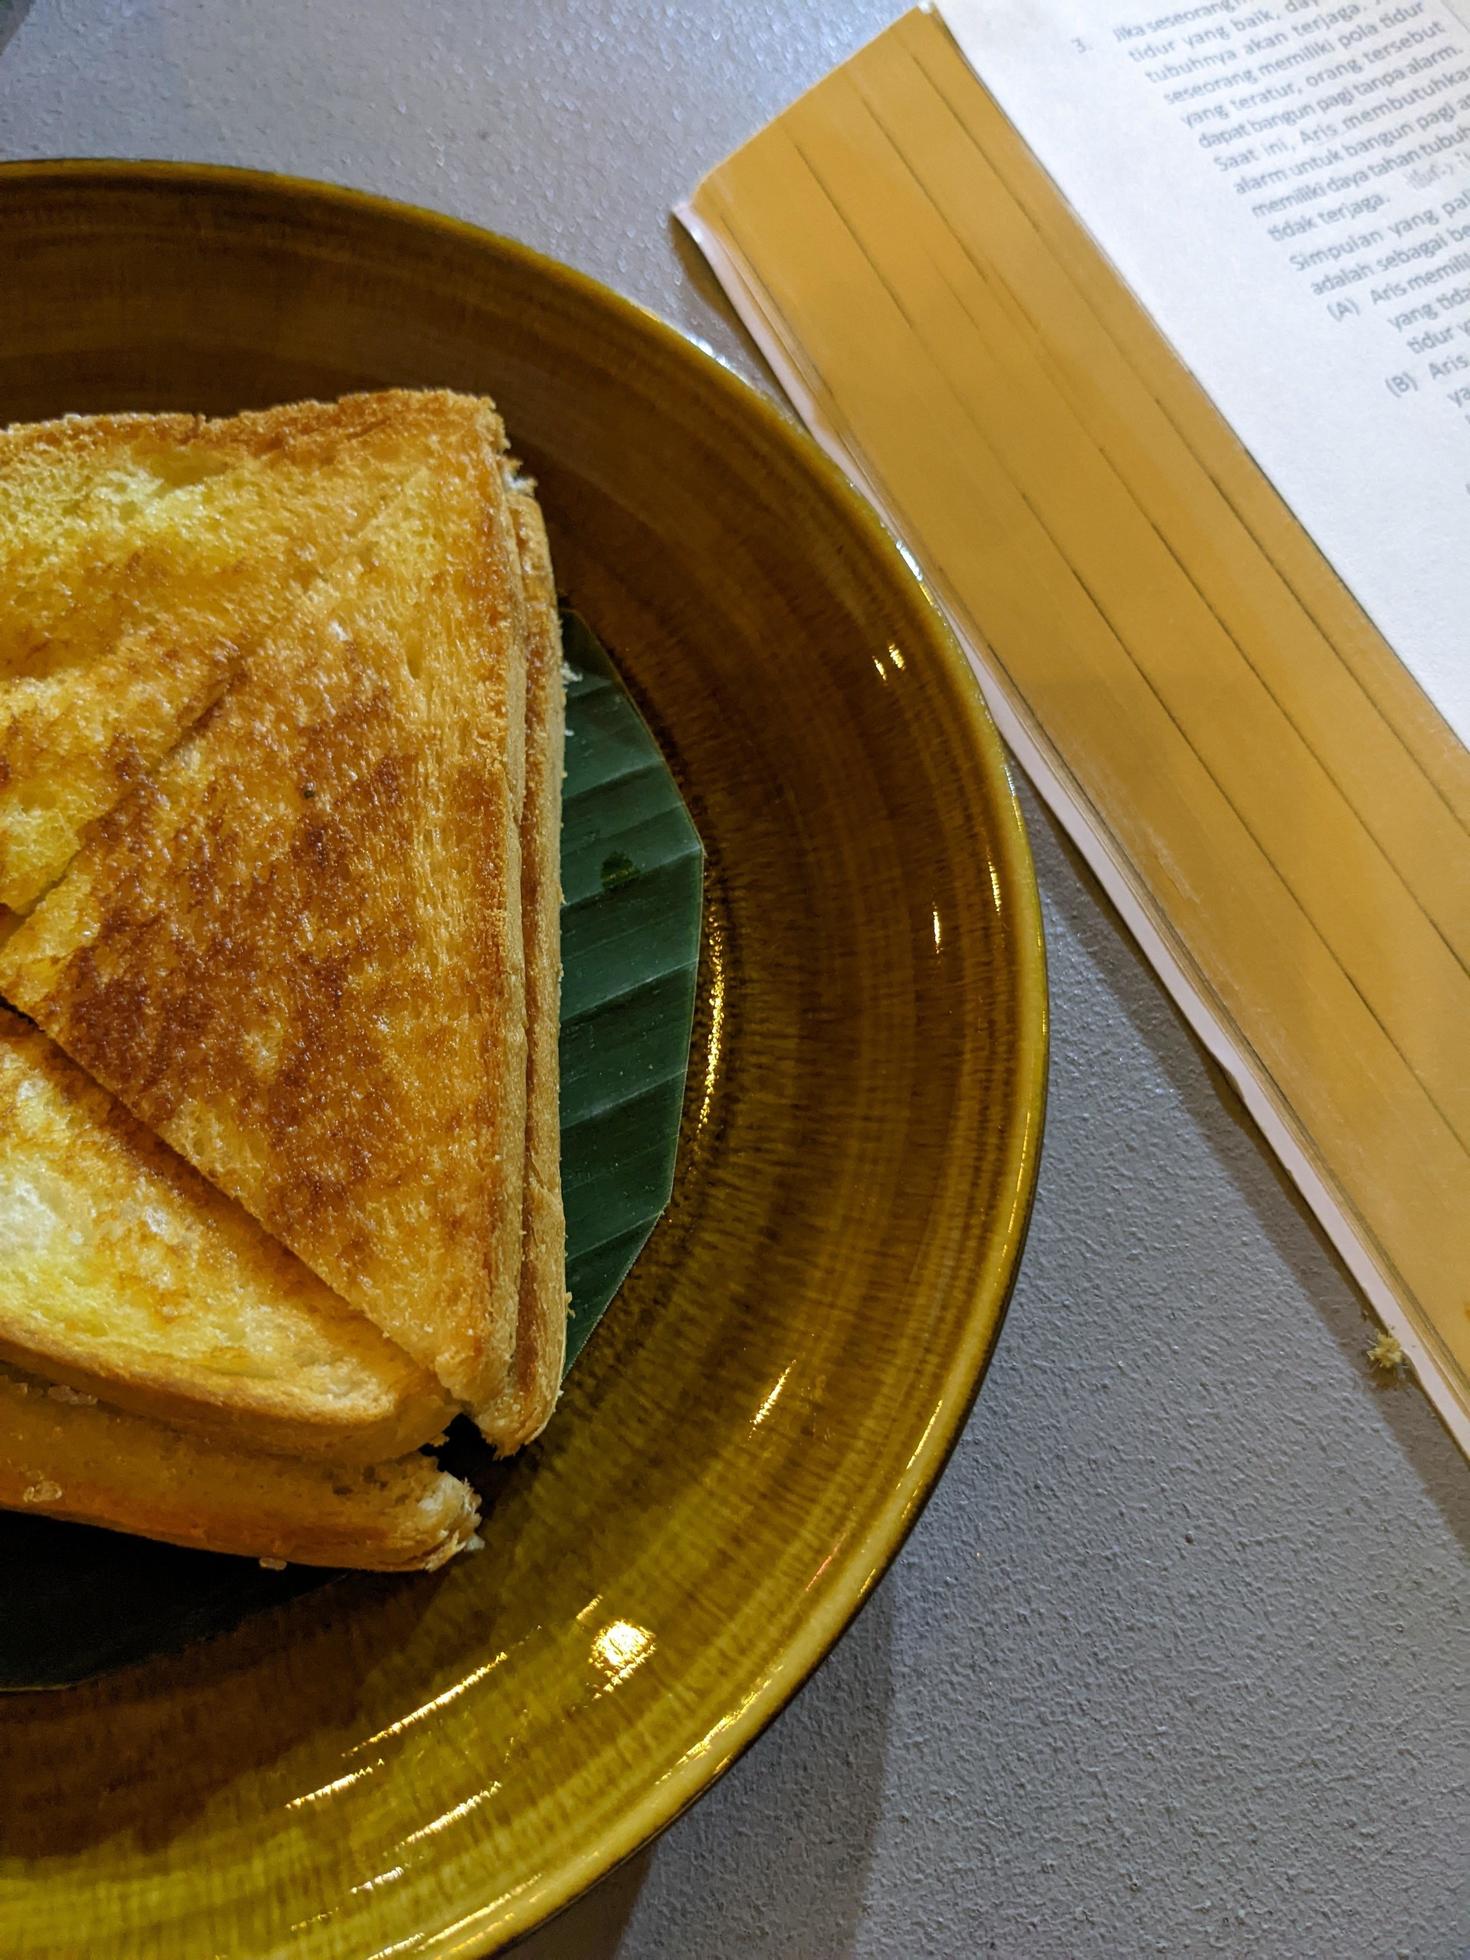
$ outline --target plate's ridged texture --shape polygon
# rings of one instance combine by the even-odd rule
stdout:
[[[898,555],[775,414],[677,338],[573,276],[464,228],[348,196],[224,173],[86,164],[0,169],[0,418],[132,405],[224,408],[393,381],[490,389],[540,479],[561,583],[607,641],[675,767],[706,848],[705,935],[678,1181],[671,1208],[576,1369],[548,1438],[507,1472],[482,1554],[429,1579],[333,1586],[180,1659],[0,1707],[0,1916],[7,1954],[136,1951],[467,1954],[523,1930],[672,1816],[741,1748],[819,1658],[891,1555],[943,1460],[988,1357],[1019,1250],[1039,1146],[1046,1013],[1038,918],[1026,849],[998,750],[961,662]]]

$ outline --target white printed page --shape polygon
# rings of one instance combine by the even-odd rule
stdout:
[[[943,14],[967,59],[1460,740],[1470,744],[1470,20],[1447,0],[992,0],[944,0]]]

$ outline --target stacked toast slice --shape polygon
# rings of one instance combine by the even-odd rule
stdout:
[[[472,1496],[416,1450],[465,1410],[502,1451],[538,1433],[559,1388],[566,1314],[556,1075],[562,690],[555,596],[543,525],[488,402],[444,394],[390,393],[203,422],[173,416],[70,420],[0,435],[0,1002],[0,1246],[0,1502],[264,1557],[397,1568],[438,1563],[473,1530]]]

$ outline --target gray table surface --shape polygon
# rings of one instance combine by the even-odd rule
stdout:
[[[1023,1271],[997,1358],[962,1443],[912,1539],[856,1626],[788,1713],[665,1840],[528,1944],[535,1957],[1235,1954],[1262,1956],[1470,1953],[1470,1583],[1470,1477],[1415,1389],[1378,1387],[1363,1360],[1368,1330],[1352,1286],[1071,851],[1026,794],[1053,965],[1054,1057],[1042,1183]],[[670,224],[669,208],[697,177],[893,15],[886,0],[251,0],[0,0],[0,156],[141,155],[277,167],[425,203],[524,238],[631,293],[763,380],[704,269]]]

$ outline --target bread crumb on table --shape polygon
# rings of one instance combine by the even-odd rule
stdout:
[[[1403,1368],[1406,1362],[1406,1355],[1398,1339],[1390,1333],[1382,1332],[1366,1351],[1366,1357],[1371,1366],[1385,1375],[1392,1374]]]

